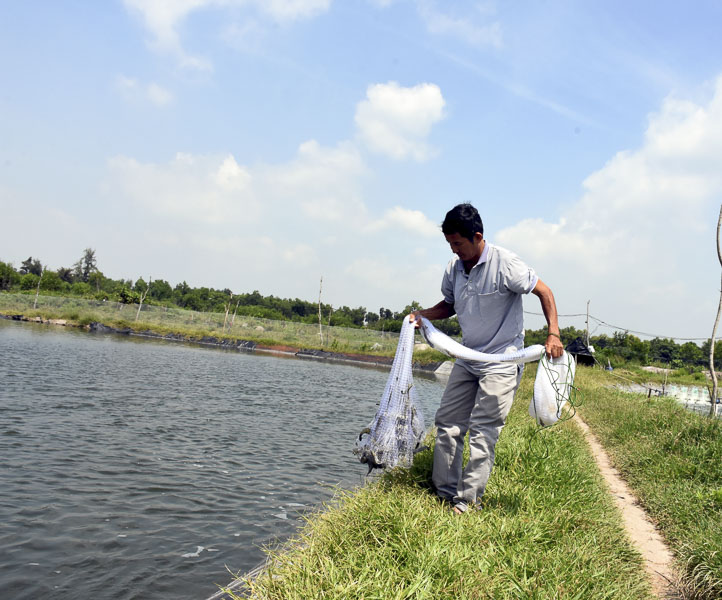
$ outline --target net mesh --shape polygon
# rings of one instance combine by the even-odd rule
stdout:
[[[414,452],[420,448],[425,433],[424,418],[418,402],[412,376],[412,360],[415,328],[406,316],[403,323],[392,367],[374,419],[360,434],[354,452],[362,463],[368,464],[370,473],[373,468],[389,469],[398,466],[407,466],[412,463]]]

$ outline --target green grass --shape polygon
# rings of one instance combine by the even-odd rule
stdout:
[[[0,293],[0,314],[10,315],[19,314],[29,318],[54,319],[64,319],[76,326],[86,326],[95,321],[118,329],[128,328],[138,332],[149,331],[161,335],[173,333],[183,335],[191,341],[210,336],[220,339],[253,341],[265,345],[282,345],[307,349],[321,349],[326,351],[372,355],[389,357],[395,354],[399,334],[365,329],[323,326],[323,343],[320,338],[318,325],[295,322],[264,319],[247,316],[236,316],[233,325],[224,329],[225,313],[202,313],[195,311],[149,305],[144,305],[136,322],[137,305],[128,305],[112,302],[54,296],[39,296],[37,308],[32,308],[35,300],[34,295]],[[445,355],[431,348],[415,353],[414,360],[420,364],[426,364],[448,360]]]
[[[548,598],[581,599],[651,599],[639,556],[625,537],[620,519],[579,429],[569,422],[538,434],[526,412],[534,373],[529,368],[497,449],[497,463],[483,501],[483,510],[454,515],[428,492],[432,450],[419,453],[412,469],[391,472],[377,482],[353,492],[341,492],[335,502],[310,517],[298,536],[280,551],[274,552],[267,571],[250,583],[252,591],[245,597],[270,599],[355,598],[387,600],[393,598],[464,599]]]
[[[606,387],[610,381],[602,372],[579,369],[576,384],[585,390],[586,403],[579,413],[594,431],[647,511],[658,524],[684,569],[688,591],[701,598],[722,598],[722,422],[689,411],[670,399],[624,393]]]
[[[323,341],[319,335],[319,326],[291,321],[280,321],[236,315],[233,326],[224,328],[225,313],[204,313],[176,308],[144,305],[140,313],[139,320],[135,321],[138,305],[56,296],[39,296],[36,309],[34,295],[0,293],[0,314],[10,315],[20,314],[30,318],[40,317],[44,319],[65,319],[75,325],[83,326],[95,321],[112,327],[121,328],[127,327],[137,331],[152,331],[159,334],[176,333],[195,338],[210,336],[232,340],[240,339],[265,343],[271,345],[283,345],[348,353],[359,353],[382,356],[394,356],[398,339],[398,334],[373,330],[323,326]],[[446,358],[439,353],[427,350],[428,358],[424,358],[424,362],[433,362]]]
[[[624,380],[628,380],[641,384],[649,384],[660,389],[664,383],[670,384],[671,383],[685,385],[690,385],[700,387],[711,386],[711,380],[707,377],[708,371],[691,370],[687,367],[675,369],[670,369],[666,377],[664,373],[657,373],[645,370],[642,367],[629,365],[624,367],[615,369],[611,374],[607,373],[610,378],[619,380],[621,384]]]

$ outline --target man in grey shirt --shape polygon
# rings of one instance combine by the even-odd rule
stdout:
[[[460,204],[448,212],[442,224],[442,231],[455,256],[447,265],[441,288],[444,299],[433,307],[411,313],[412,322],[421,316],[431,320],[448,318],[456,314],[462,331],[464,346],[486,353],[501,353],[522,350],[524,341],[522,294],[534,293],[539,299],[549,328],[545,346],[548,356],[559,357],[563,352],[554,297],[551,290],[538,277],[535,272],[511,252],[484,240],[482,221],[477,210],[470,204]],[[435,419],[437,429],[432,478],[437,494],[452,505],[455,513],[462,513],[476,505],[483,494],[494,463],[494,450],[521,378],[521,367],[511,363],[486,363],[457,360],[451,374]],[[469,461],[462,473],[462,455],[464,439],[469,431],[470,455]]]

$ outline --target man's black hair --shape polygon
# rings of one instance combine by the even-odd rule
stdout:
[[[483,225],[482,220],[477,210],[470,203],[464,203],[456,206],[447,213],[441,227],[444,235],[458,234],[467,239],[473,242],[474,234],[478,232],[483,235]]]

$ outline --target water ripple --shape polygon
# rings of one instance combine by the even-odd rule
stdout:
[[[352,487],[361,483],[366,469],[350,452],[355,438],[372,417],[387,375],[384,371],[277,358],[49,328],[45,326],[0,320],[0,439],[2,494],[0,498],[0,597],[17,599],[42,597],[113,599],[186,597],[205,598],[229,581],[229,573],[249,570],[263,558],[261,548],[293,533],[304,513],[330,497],[334,486]],[[429,422],[442,390],[438,383],[422,380],[417,382]]]

